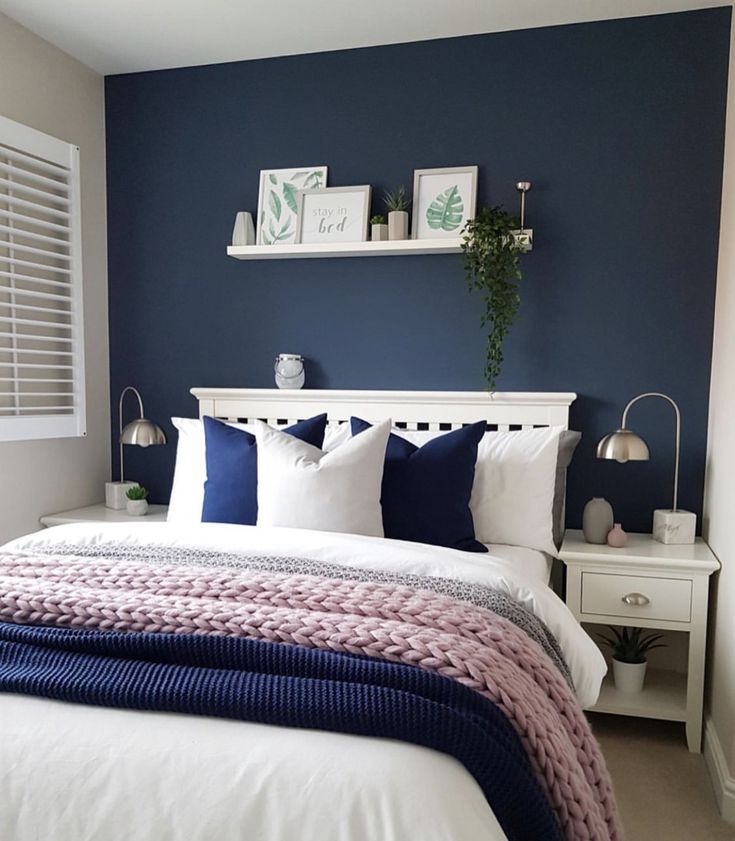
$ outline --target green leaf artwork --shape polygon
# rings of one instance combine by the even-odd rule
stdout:
[[[300,170],[282,170],[270,171],[262,173],[258,213],[258,243],[266,245],[286,244],[294,242],[296,231],[296,221],[298,213],[298,194],[300,190],[318,188],[326,185],[326,167],[322,168],[308,168]]]
[[[277,234],[274,233],[274,237],[272,243],[275,244],[283,240],[288,238],[291,234],[291,219],[287,219],[283,224]]]
[[[433,200],[427,209],[426,214],[427,225],[434,230],[453,231],[460,227],[462,220],[464,207],[461,195],[459,193],[458,185],[454,185],[441,193]]]
[[[309,189],[320,188],[322,185],[321,178],[322,180],[322,174],[317,171],[312,171],[306,176],[304,183],[305,187]]]
[[[297,193],[299,188],[291,182],[285,182],[283,185],[283,196],[286,203],[293,213],[297,214]]]
[[[272,213],[276,220],[280,220],[282,205],[281,201],[275,191],[271,190],[269,196],[269,201],[271,213]]]

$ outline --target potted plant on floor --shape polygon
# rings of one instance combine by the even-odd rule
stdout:
[[[643,629],[624,627],[620,629],[609,626],[614,636],[610,637],[597,634],[601,642],[612,650],[613,658],[613,672],[615,687],[620,691],[626,693],[637,693],[642,691],[644,683],[647,664],[647,655],[652,649],[666,647],[657,641],[663,638],[663,634],[644,634]]]
[[[382,215],[375,215],[370,218],[371,228],[371,237],[372,241],[386,241],[389,237],[389,230],[388,226],[385,222],[385,217]]]
[[[485,309],[481,317],[481,326],[489,328],[486,347],[485,378],[490,391],[494,390],[503,360],[502,344],[517,314],[520,303],[518,281],[522,278],[517,259],[525,249],[512,232],[518,228],[518,219],[499,207],[483,207],[475,218],[468,220],[462,232],[462,248],[466,279],[470,290],[480,292]]]
[[[388,236],[389,240],[404,240],[408,238],[408,224],[409,216],[407,210],[410,203],[406,195],[406,187],[402,185],[393,191],[387,191],[384,195],[384,202],[388,211]]]
[[[139,485],[135,485],[127,490],[127,498],[126,509],[128,514],[134,516],[142,516],[146,514],[148,509],[148,504],[147,500],[148,492],[145,488]]]

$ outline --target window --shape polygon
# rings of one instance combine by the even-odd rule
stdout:
[[[0,441],[77,436],[86,435],[84,376],[79,174],[79,148],[0,116]]]

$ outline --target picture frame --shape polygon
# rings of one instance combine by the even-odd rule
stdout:
[[[318,166],[260,170],[256,234],[256,244],[261,245],[278,245],[291,244],[295,242],[298,213],[298,192],[303,189],[322,188],[326,186],[328,169],[326,165]]]
[[[317,189],[305,189],[300,191],[298,197],[298,215],[296,237],[295,243],[364,242],[368,237],[368,225],[371,197],[371,186],[367,185],[328,187]]]
[[[423,169],[414,170],[412,227],[411,232],[411,239],[427,239],[458,238],[466,222],[475,217],[477,195],[478,165],[470,166]]]

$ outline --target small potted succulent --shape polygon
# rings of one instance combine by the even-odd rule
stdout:
[[[385,222],[385,217],[379,214],[371,217],[370,221],[371,225],[371,237],[372,241],[384,241],[388,240],[388,226]]]
[[[407,210],[410,203],[406,195],[406,189],[403,184],[393,191],[389,191],[384,194],[384,202],[388,211],[388,240],[404,240],[408,238],[408,224],[409,216]]]
[[[148,510],[148,504],[147,500],[148,492],[145,488],[139,485],[135,485],[127,490],[127,498],[126,509],[128,514],[134,516],[142,516],[146,514]]]
[[[632,628],[624,627],[620,630],[609,625],[614,637],[608,637],[598,634],[601,643],[608,646],[612,650],[613,658],[613,672],[615,687],[620,691],[626,693],[637,693],[642,691],[646,672],[648,652],[656,648],[666,647],[657,641],[663,638],[663,634],[644,634],[642,628]]]

